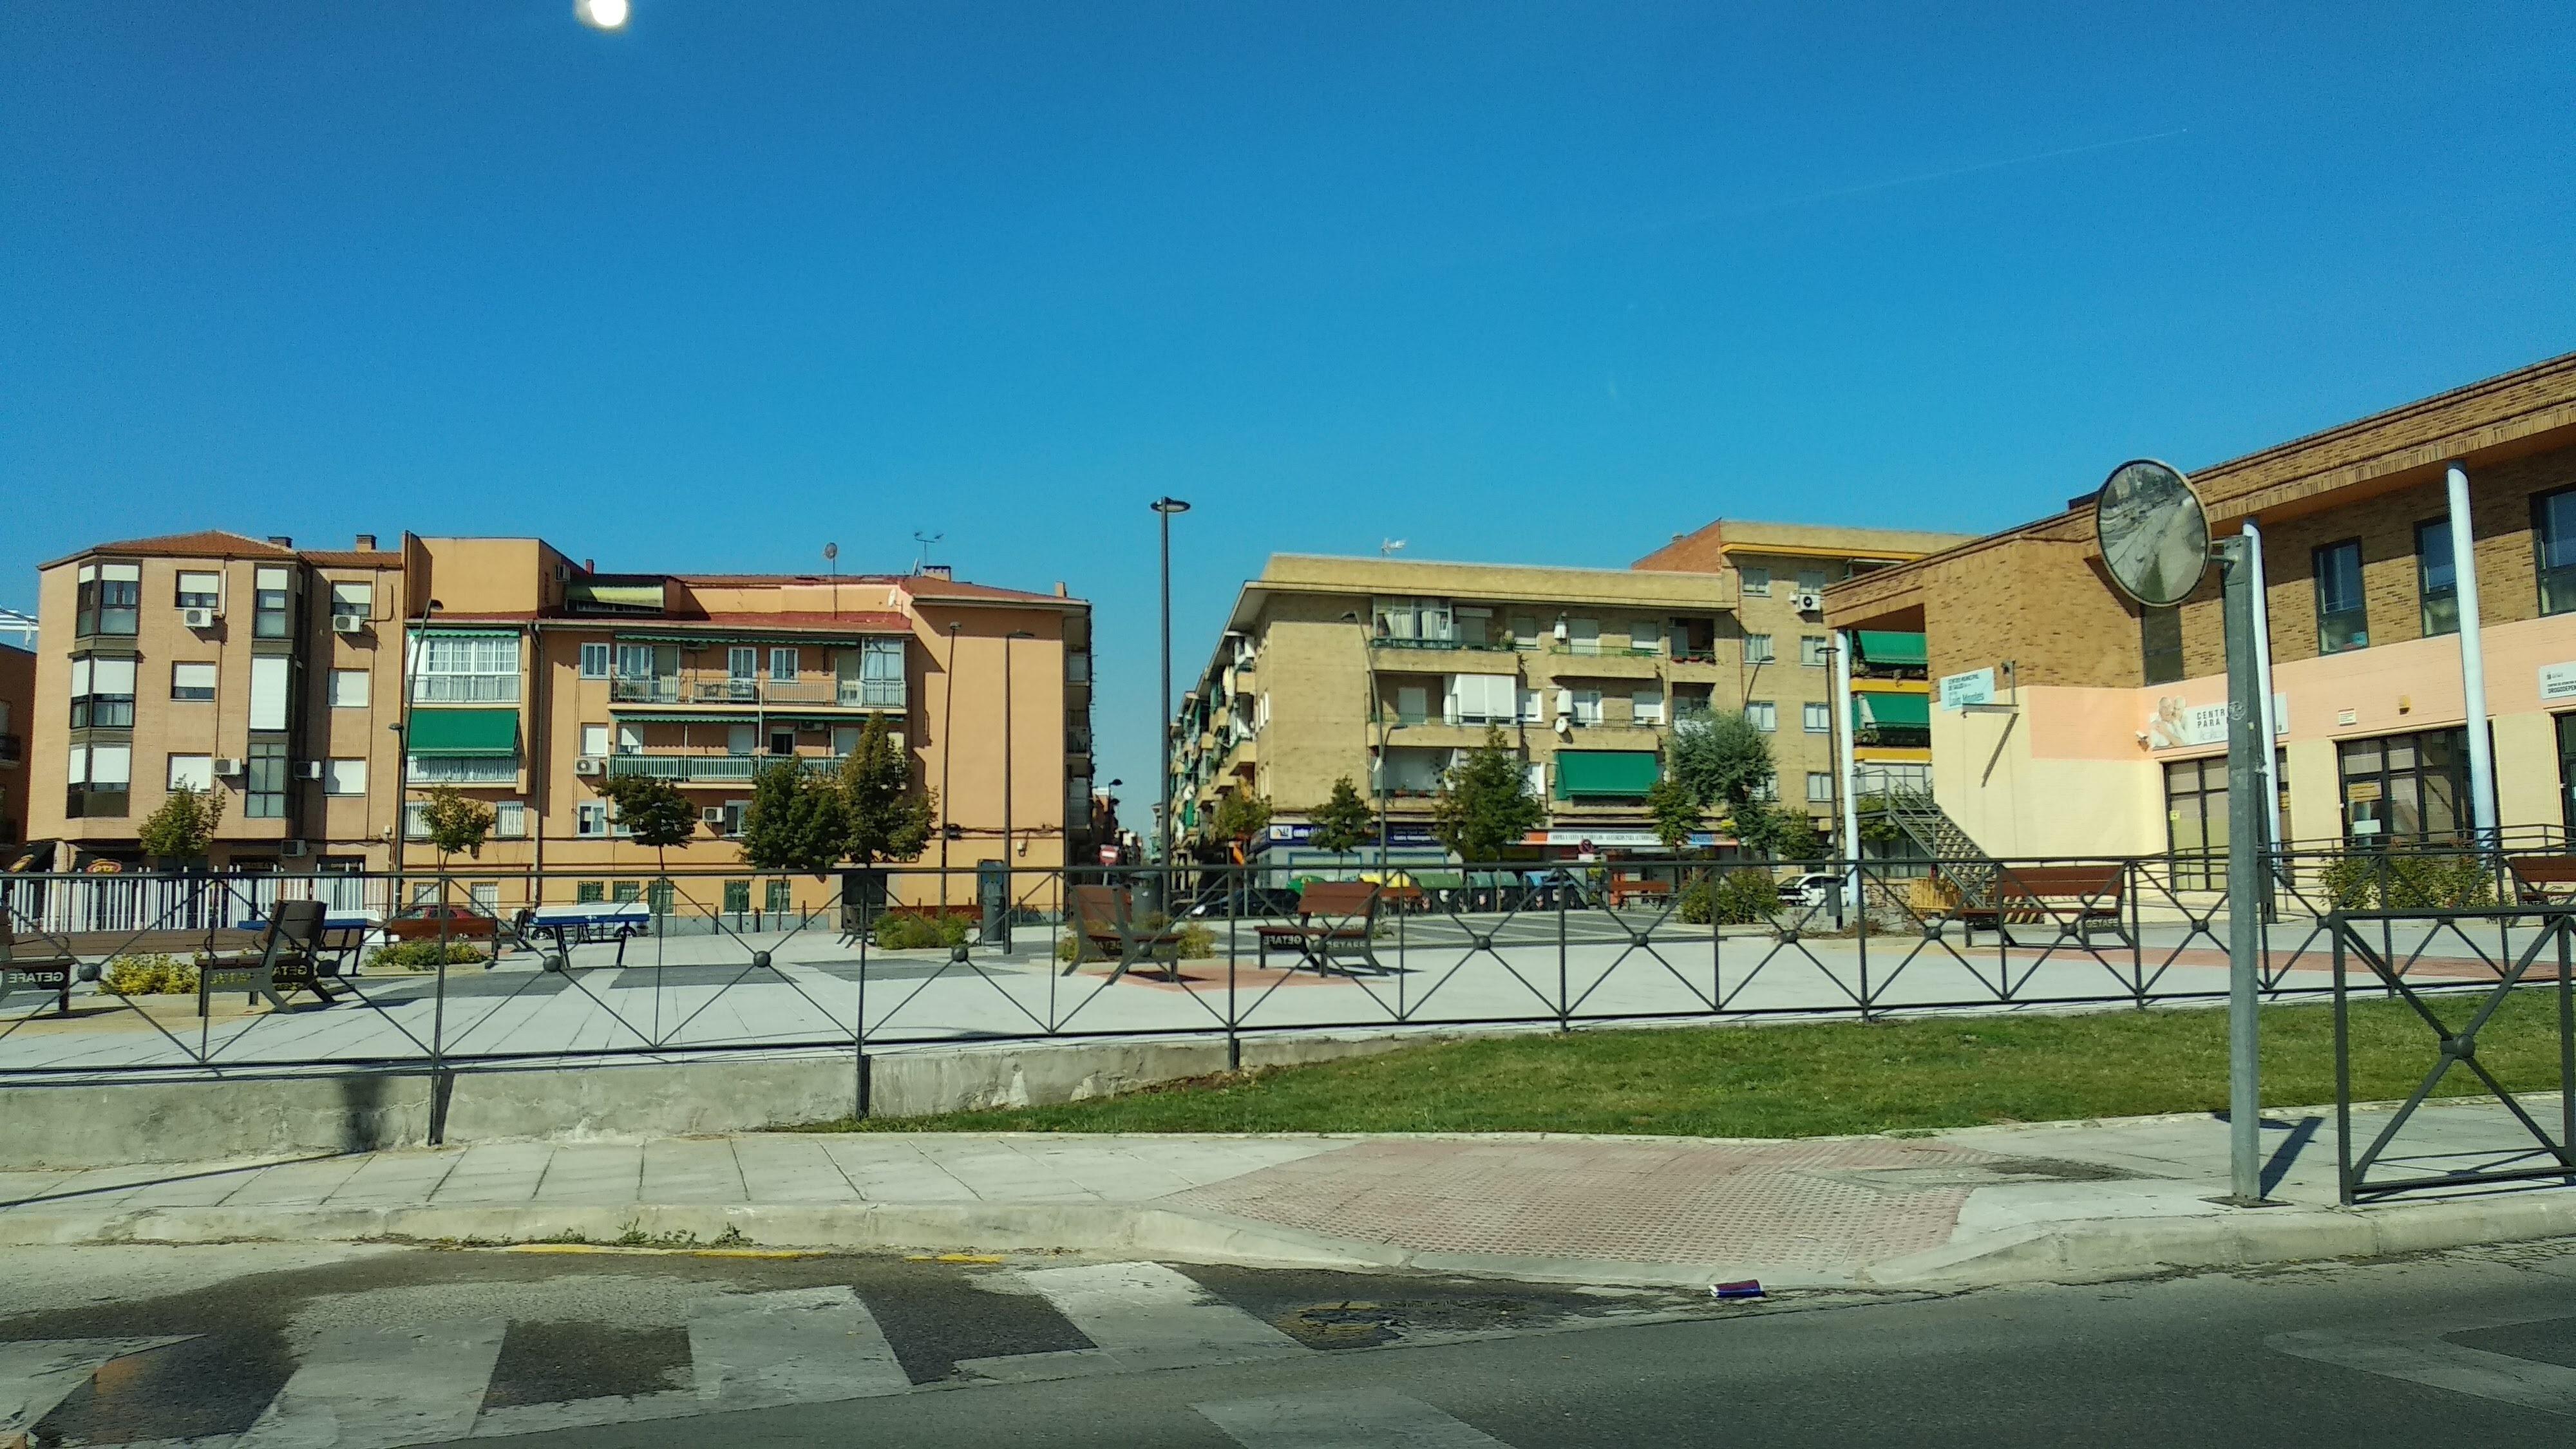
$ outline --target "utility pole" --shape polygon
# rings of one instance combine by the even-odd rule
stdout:
[[[1158,752],[1161,806],[1157,824],[1157,855],[1163,871],[1156,881],[1155,902],[1157,908],[1167,910],[1177,825],[1173,812],[1173,749],[1176,733],[1173,715],[1171,645],[1170,529],[1172,516],[1189,511],[1191,504],[1166,495],[1150,504],[1160,520],[1160,691],[1159,698],[1161,746]]]
[[[2228,674],[2229,862],[2227,886],[2231,963],[2229,1031],[2230,1067],[2231,1199],[2241,1207],[2262,1202],[2259,1069],[2259,991],[2265,944],[2260,892],[2265,813],[2271,808],[2261,788],[2270,742],[2262,737],[2261,671],[2255,643],[2253,580],[2255,568],[2251,541],[2241,535],[2219,541],[2211,547],[2222,571],[2223,624]]]

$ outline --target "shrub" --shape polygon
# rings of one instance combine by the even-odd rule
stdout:
[[[2495,878],[2487,864],[2472,854],[2385,854],[2374,852],[2347,852],[2320,871],[2319,884],[2335,908],[2349,910],[2459,909],[2487,907],[2496,904]]]
[[[1703,875],[1684,888],[1675,907],[1678,919],[1687,924],[1744,924],[1762,920],[1778,910],[1780,902],[1777,884],[1768,870],[1738,869],[1714,881]]]
[[[432,971],[442,964],[472,964],[488,959],[481,948],[462,942],[450,942],[442,949],[439,941],[430,940],[389,944],[377,948],[365,958],[364,967],[371,970],[397,968],[418,972]]]
[[[102,974],[103,983],[108,990],[120,995],[195,994],[199,987],[199,973],[196,964],[164,954],[122,956],[108,962]]]
[[[879,949],[894,950],[956,947],[965,943],[968,933],[966,918],[957,915],[897,909],[881,915],[875,923],[874,940]]]
[[[1176,941],[1150,951],[1145,959],[1206,960],[1217,954],[1214,930],[1205,923],[1191,922],[1179,928]],[[1059,937],[1055,952],[1056,959],[1067,963],[1115,959],[1115,951],[1104,951],[1079,932],[1069,929]],[[1167,918],[1159,913],[1150,913],[1134,926],[1140,934],[1166,929]]]

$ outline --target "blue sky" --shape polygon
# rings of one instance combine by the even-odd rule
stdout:
[[[2141,451],[2193,467],[2576,347],[2576,17],[2563,2],[2516,4],[1821,6],[1325,3],[1049,4],[639,0],[625,33],[586,30],[562,0],[227,4],[10,2],[0,35],[0,603],[33,604],[33,564],[92,540],[213,525],[333,544],[358,531],[533,532],[612,568],[813,570],[828,539],[851,570],[905,568],[922,529],[966,578],[1044,588],[1060,577],[1100,606],[1104,775],[1150,782],[1155,719],[1152,497],[1179,494],[1176,649],[1184,679],[1206,655],[1236,586],[1273,550],[1365,552],[1402,537],[1411,556],[1618,566],[1715,515],[1987,530],[2048,511]]]

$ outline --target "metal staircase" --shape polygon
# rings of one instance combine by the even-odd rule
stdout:
[[[1986,906],[1998,875],[1998,865],[1936,802],[1928,790],[1893,788],[1876,793],[1878,808],[1868,813],[1885,818],[1935,862],[1940,877],[1959,890],[1961,906]]]

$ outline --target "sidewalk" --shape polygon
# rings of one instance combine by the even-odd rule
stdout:
[[[2266,1121],[2267,1185],[2284,1206],[2242,1211],[2208,1201],[2227,1190],[2227,1124],[2206,1115],[1967,1129],[1916,1136],[1767,1141],[1519,1136],[1095,1136],[1016,1134],[759,1134],[620,1142],[504,1143],[264,1162],[0,1174],[0,1244],[159,1241],[370,1239],[495,1242],[660,1240],[850,1250],[1037,1251],[1248,1264],[1404,1269],[1574,1282],[1690,1285],[1750,1276],[1777,1287],[1938,1287],[2034,1280],[2076,1281],[2576,1234],[2576,1191],[2559,1188],[2336,1208],[2332,1114],[2281,1113]],[[2477,1102],[2426,1108],[2402,1141],[2415,1152],[2504,1154],[2531,1144],[2499,1107]],[[2357,1112],[2356,1132],[2375,1133],[2385,1116]]]

